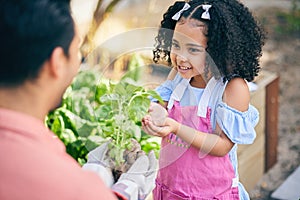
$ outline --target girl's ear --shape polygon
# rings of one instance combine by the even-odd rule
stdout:
[[[49,59],[49,71],[52,76],[56,78],[63,76],[63,72],[66,60],[67,60],[66,56],[62,47],[56,47],[52,52],[52,53]]]

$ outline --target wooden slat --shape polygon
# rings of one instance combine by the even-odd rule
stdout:
[[[266,91],[266,136],[267,140],[265,149],[266,153],[265,166],[265,171],[269,170],[277,161],[277,156],[278,134],[278,121],[279,99],[279,77],[278,77],[268,85],[267,84]]]

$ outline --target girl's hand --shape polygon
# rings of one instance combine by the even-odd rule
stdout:
[[[142,120],[142,130],[146,132],[148,134],[155,136],[163,137],[167,136],[170,132],[176,133],[178,129],[179,125],[179,123],[172,119],[168,117],[165,119],[164,124],[160,125],[155,125],[150,115],[146,115]]]
[[[151,135],[162,137],[163,137],[167,135],[171,132],[177,131],[177,126],[178,123],[174,120],[170,118],[168,118],[168,113],[164,107],[163,107],[159,104],[155,103],[151,103],[149,109],[149,115],[146,115],[142,120],[142,129],[147,133]]]
[[[168,117],[168,113],[166,109],[164,107],[157,103],[152,102],[150,105],[149,109],[148,111],[152,121],[154,125],[159,126],[163,126],[165,123],[166,118]]]

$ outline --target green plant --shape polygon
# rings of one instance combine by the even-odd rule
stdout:
[[[293,0],[292,3],[292,5],[290,10],[288,13],[282,12],[278,12],[277,14],[277,18],[279,23],[276,29],[279,34],[295,34],[296,36],[299,35],[300,31],[300,6],[299,8],[300,1],[298,0]]]
[[[134,137],[137,141],[141,141],[143,135],[140,128],[142,117],[147,113],[150,103],[149,96],[160,99],[160,98],[153,90],[147,90],[142,87],[137,85],[131,78],[125,77],[115,84],[110,83],[106,89],[106,93],[99,98],[101,103],[97,111],[99,115],[99,121],[104,122],[102,131],[105,138],[111,138],[109,157],[112,158],[112,162],[113,168],[117,168],[122,171],[124,171],[119,168],[126,167],[122,166],[125,161],[124,151],[134,149],[138,152],[141,148],[136,145],[139,145],[132,140]],[[105,87],[105,85],[100,85],[101,89]]]
[[[103,143],[109,141],[109,149],[108,156],[110,159],[111,168],[123,171],[127,169],[130,162],[127,162],[128,156],[123,152],[138,154],[142,150],[147,153],[153,149],[158,156],[159,146],[158,142],[146,134],[141,129],[141,119],[147,113],[150,103],[149,95],[161,101],[160,97],[154,90],[149,90],[137,84],[136,80],[138,72],[131,71],[124,75],[122,79],[116,82],[110,81],[106,79],[100,79],[99,73],[90,70],[88,71],[81,71],[74,80],[72,84],[67,90],[64,96],[61,107],[55,110],[48,115],[46,122],[47,126],[63,141],[66,146],[67,152],[81,164],[86,163],[86,156],[88,152]]]

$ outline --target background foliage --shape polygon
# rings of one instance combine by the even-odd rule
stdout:
[[[121,80],[114,82],[102,77],[99,71],[88,70],[82,71],[77,75],[73,82],[64,95],[61,107],[60,107],[49,114],[46,120],[47,125],[62,141],[65,144],[67,152],[82,165],[86,162],[87,153],[104,142],[110,139],[117,142],[114,143],[116,149],[123,149],[130,145],[130,139],[134,137],[141,145],[142,149],[147,153],[151,150],[154,150],[157,156],[160,146],[159,141],[155,138],[149,136],[141,130],[141,119],[147,113],[150,102],[149,96],[160,99],[156,92],[149,90],[137,84],[137,80],[140,74],[140,69],[136,65],[140,63],[136,61],[137,56],[133,56],[129,68],[135,68],[124,75]]]

